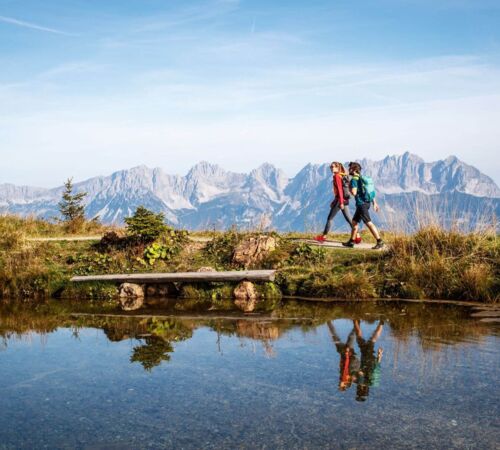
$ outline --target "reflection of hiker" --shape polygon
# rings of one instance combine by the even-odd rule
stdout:
[[[357,384],[356,401],[366,401],[369,394],[369,386],[378,386],[380,377],[380,365],[383,353],[383,349],[379,348],[376,356],[374,347],[376,342],[382,333],[383,326],[383,322],[379,321],[378,325],[368,341],[363,338],[359,320],[355,320],[354,325],[357,341],[361,355],[361,360],[360,369],[357,374]]]
[[[354,351],[355,336],[355,329],[353,328],[348,337],[346,343],[341,342],[331,321],[327,322],[327,324],[333,341],[340,356],[339,373],[339,390],[343,391],[351,386],[356,374],[359,369],[359,362]]]
[[[348,242],[342,244],[347,247],[353,247],[356,242],[356,238],[358,234],[359,224],[362,220],[375,238],[377,243],[372,249],[378,249],[383,248],[384,244],[376,227],[373,223],[370,216],[369,211],[372,202],[376,212],[380,209],[375,199],[375,192],[373,182],[371,178],[366,176],[361,176],[361,165],[352,161],[349,165],[349,172],[351,176],[351,193],[355,196],[356,206],[356,210],[352,220],[353,224],[351,236]]]
[[[322,235],[318,235],[315,239],[319,242],[324,242],[330,230],[332,222],[339,211],[341,211],[345,219],[349,224],[352,231],[353,224],[348,207],[350,195],[349,182],[345,168],[340,162],[331,162],[330,169],[333,174],[333,187],[334,199],[330,205],[330,210],[324,230]],[[357,243],[361,243],[361,238],[358,232],[353,242]]]

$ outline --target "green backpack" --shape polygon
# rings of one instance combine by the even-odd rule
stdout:
[[[361,175],[359,179],[362,183],[359,183],[360,193],[361,198],[366,202],[371,202],[375,199],[376,193],[374,184],[373,179],[369,176]]]

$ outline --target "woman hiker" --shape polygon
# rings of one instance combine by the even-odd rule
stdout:
[[[315,240],[319,242],[324,242],[330,230],[332,222],[337,213],[341,210],[345,219],[349,224],[352,231],[353,225],[348,206],[350,194],[349,193],[349,184],[344,166],[338,162],[331,162],[330,169],[333,174],[333,187],[334,199],[331,203],[330,210],[324,230],[322,235],[315,236]],[[357,232],[354,242],[358,245],[361,241],[361,236]]]

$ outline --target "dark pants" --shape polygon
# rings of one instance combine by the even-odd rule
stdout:
[[[352,229],[353,225],[352,220],[349,211],[348,206],[344,204],[344,209],[342,210],[340,208],[340,204],[336,198],[332,203],[323,234],[326,235],[330,230],[332,222],[338,211],[342,211],[343,215],[345,219],[349,224]]]

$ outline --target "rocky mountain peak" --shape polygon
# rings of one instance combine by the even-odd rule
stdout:
[[[216,226],[225,227],[234,224],[244,226],[261,223],[262,217],[273,218],[273,225],[280,229],[301,229],[324,219],[325,210],[332,198],[330,164],[308,164],[293,177],[289,179],[283,171],[268,163],[263,164],[247,174],[229,172],[216,165],[203,161],[193,166],[186,176],[171,175],[158,168],[152,169],[142,165],[126,170],[117,171],[108,176],[99,176],[75,184],[76,191],[86,191],[87,213],[89,217],[99,216],[104,223],[121,223],[139,204],[165,213],[169,221],[179,226],[198,228]],[[444,160],[427,163],[416,155],[407,152],[401,155],[391,155],[379,161],[360,160],[364,173],[373,177],[378,195],[387,201],[392,198],[404,203],[403,199],[419,195],[438,203],[446,195],[458,195],[465,196],[469,205],[478,205],[481,197],[494,204],[484,208],[495,212],[496,201],[500,202],[500,190],[494,182],[475,168],[464,163],[454,156]],[[15,213],[27,215],[37,215],[50,218],[57,215],[57,205],[61,197],[62,185],[50,190],[2,184],[0,188],[0,213]],[[449,212],[456,217],[467,205],[458,204],[458,210]],[[480,214],[479,207],[470,214]]]
[[[206,161],[201,161],[193,166],[189,171],[186,178],[197,178],[201,177],[206,178],[211,177],[224,176],[226,173],[221,167],[215,164],[211,164]]]

